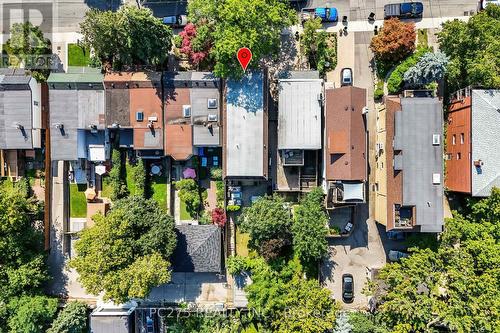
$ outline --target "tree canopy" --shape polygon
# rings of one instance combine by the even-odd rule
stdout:
[[[28,197],[22,183],[13,184],[9,181],[0,182],[0,254],[0,303],[5,302],[16,296],[40,292],[43,285],[49,278],[45,262],[42,233],[37,222],[42,219],[42,212],[41,207],[36,200]]]
[[[412,23],[405,23],[396,18],[392,18],[384,21],[384,24],[376,36],[373,37],[370,44],[370,48],[374,53],[376,60],[393,63],[403,59],[415,51],[415,42],[416,38],[415,25]]]
[[[322,26],[321,18],[308,19],[304,24],[304,31],[301,37],[301,47],[308,60],[309,63],[312,69],[317,69],[321,75],[325,75],[326,71],[334,69],[337,61],[336,56],[336,44],[331,41],[332,39],[336,41],[336,39],[326,32],[321,30]]]
[[[452,91],[471,85],[477,85],[490,88],[500,88],[500,40],[498,37],[500,34],[500,7],[490,5],[483,11],[473,16],[466,22],[458,20],[450,21],[443,23],[443,28],[437,35],[440,46],[440,50],[446,54],[450,59],[448,67],[447,81],[449,85],[449,90]]]
[[[434,52],[429,52],[424,54],[415,65],[407,70],[404,74],[404,80],[409,86],[419,88],[433,82],[440,82],[444,77],[448,61],[448,57],[444,54],[440,52],[432,53]]]
[[[220,77],[241,77],[243,73],[236,56],[238,50],[242,47],[247,47],[252,50],[253,58],[248,68],[256,68],[262,59],[275,57],[279,51],[281,31],[295,22],[296,15],[286,2],[278,0],[228,0],[224,1],[210,0],[191,0],[188,5],[189,18],[196,26],[198,32],[203,25],[204,40],[200,41],[200,45],[211,45],[209,55],[214,61],[214,74]]]
[[[15,298],[8,303],[7,308],[10,313],[10,316],[8,320],[8,326],[11,332],[36,333],[45,332],[56,313],[58,300],[56,298],[52,298],[45,296],[38,295],[36,296],[23,296],[19,298]]]
[[[53,322],[49,330],[47,330],[47,333],[87,333],[87,304],[77,301],[73,301],[66,304],[66,305]]]
[[[75,245],[77,256],[70,261],[70,266],[76,268],[80,276],[81,283],[90,293],[97,294],[104,291],[104,298],[121,304],[131,298],[142,298],[148,295],[153,287],[170,281],[170,257],[176,245],[176,236],[174,230],[174,220],[159,207],[155,200],[135,196],[117,201],[107,216],[98,215],[94,216],[94,226],[82,231],[79,239]]]
[[[293,235],[293,246],[295,254],[300,258],[303,263],[308,263],[315,262],[322,258],[327,253],[328,245],[326,238],[328,231],[327,225],[328,221],[328,216],[325,210],[323,200],[324,196],[321,188],[318,187],[306,195],[294,212],[294,221],[291,228]]]
[[[387,265],[381,272],[380,276],[385,285],[382,295],[382,303],[378,310],[383,321],[396,332],[426,331],[431,332],[443,331],[458,332],[494,332],[500,325],[500,197],[500,189],[494,189],[490,197],[471,204],[471,212],[466,216],[455,214],[454,218],[446,221],[445,230],[441,236],[441,241],[437,250],[415,248],[411,256],[398,263]]]
[[[281,245],[288,245],[291,238],[291,229],[292,221],[290,208],[286,207],[283,198],[278,195],[274,195],[261,198],[249,207],[245,207],[239,219],[240,227],[243,232],[246,232],[250,234],[249,247],[255,250],[260,251],[265,250],[264,245],[271,245],[267,242],[274,240],[282,240],[286,242]]]
[[[84,43],[90,47],[105,66],[111,66],[116,69],[121,69],[122,66],[143,65],[162,65],[169,53],[172,45],[172,30],[158,18],[154,17],[149,9],[132,6],[122,6],[117,12],[92,9],[86,13],[84,21],[80,25]]]
[[[252,275],[252,284],[247,286],[248,298],[248,307],[261,315],[262,324],[274,332],[287,333],[299,332],[304,333],[324,332],[333,329],[335,322],[335,314],[338,308],[329,291],[319,285],[318,281],[314,279],[308,280],[303,278],[302,265],[295,259],[270,266],[263,260],[258,258],[251,261],[248,265]]]

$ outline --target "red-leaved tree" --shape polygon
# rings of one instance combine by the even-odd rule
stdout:
[[[191,63],[196,66],[206,59],[209,53],[211,47],[210,44],[210,37],[208,33],[208,29],[209,29],[207,25],[201,25],[200,27],[196,27],[193,23],[188,23],[184,28],[179,34],[182,38],[182,44],[180,50],[180,52],[187,55]]]
[[[377,35],[372,38],[370,46],[371,50],[374,52],[376,60],[384,61],[395,62],[405,58],[415,50],[415,43],[416,35],[414,23],[405,23],[396,18],[392,18],[385,21],[383,26]]]
[[[226,214],[224,209],[220,208],[215,208],[212,212],[212,214],[211,215],[213,224],[218,225],[216,226],[222,227],[225,225],[226,221]]]

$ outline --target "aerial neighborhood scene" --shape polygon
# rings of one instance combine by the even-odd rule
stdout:
[[[500,0],[365,0],[2,0],[0,8],[0,333],[500,333]]]

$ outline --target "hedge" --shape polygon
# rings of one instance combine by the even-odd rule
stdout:
[[[410,68],[417,64],[421,57],[425,54],[431,51],[431,49],[422,47],[422,48],[417,49],[417,51],[413,54],[401,62],[393,71],[390,75],[387,82],[387,86],[389,94],[398,94],[401,90],[403,85],[403,81],[404,73]]]

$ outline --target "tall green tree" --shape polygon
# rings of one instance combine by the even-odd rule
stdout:
[[[335,315],[339,308],[328,290],[320,286],[317,280],[310,280],[304,279],[303,271],[299,261],[295,259],[270,266],[262,258],[257,258],[249,265],[253,282],[246,288],[249,302],[248,307],[259,313],[262,324],[273,332],[288,333],[310,333],[331,331],[335,324]]]
[[[326,238],[328,231],[327,225],[328,223],[328,216],[325,210],[324,203],[324,196],[321,188],[317,187],[306,195],[294,212],[294,221],[291,228],[293,235],[293,246],[295,254],[299,257],[303,264],[315,262],[322,258],[328,252],[328,244]]]
[[[43,33],[39,27],[35,26],[30,22],[23,23],[14,23],[11,28],[11,38],[6,41],[3,52],[9,56],[9,66],[18,67],[23,62],[23,67],[31,71],[33,76],[40,82],[45,82],[50,72],[49,64],[37,60],[37,56],[43,56],[43,59],[48,60],[52,53],[50,40],[44,37]]]
[[[58,299],[44,296],[21,296],[23,297],[13,299],[8,303],[7,308],[10,315],[8,321],[9,332],[15,333],[19,332],[28,333],[41,333],[46,332],[56,313]]]
[[[500,6],[487,6],[486,10],[482,11],[471,17],[469,21],[465,22],[458,20],[450,21],[443,23],[443,29],[437,34],[439,43],[439,49],[451,58],[448,67],[447,80],[450,92],[471,85],[477,85],[490,88],[500,88],[500,41],[498,37],[500,34]]]
[[[111,66],[117,70],[124,66],[141,65],[161,65],[166,60],[172,45],[172,30],[158,18],[154,17],[149,9],[132,6],[123,6],[116,12],[93,9],[87,12],[84,20],[80,25],[84,43],[92,49],[105,67]]]
[[[330,42],[330,39],[337,40],[326,32],[321,30],[322,26],[321,18],[317,18],[308,20],[304,23],[304,31],[301,37],[301,46],[302,50],[306,56],[311,67],[311,68],[316,69],[323,75],[329,70],[335,69],[337,60],[336,57],[336,43]]]
[[[381,272],[380,276],[385,286],[379,311],[382,319],[396,332],[412,332],[416,331],[437,332],[496,332],[500,323],[500,189],[493,189],[490,197],[472,204],[470,208],[472,213],[465,217],[455,214],[454,218],[446,221],[445,230],[441,237],[441,242],[436,252],[430,249],[416,249],[409,258],[403,259],[398,263],[387,265]]]
[[[163,211],[154,200],[136,196],[128,198],[117,201],[107,216],[97,215],[94,218],[95,225],[82,231],[79,239],[75,245],[77,256],[70,261],[70,266],[76,268],[79,274],[82,285],[91,293],[96,295],[104,291],[104,299],[110,299],[120,304],[131,298],[142,298],[148,295],[152,288],[161,284],[169,282],[171,277],[169,260],[176,244],[176,236],[174,230],[174,219]]]
[[[63,310],[59,313],[49,329],[48,328],[47,333],[83,333],[87,332],[87,313],[88,309],[86,304],[78,301],[73,301],[68,303],[67,303]]]
[[[43,249],[43,236],[38,223],[42,218],[42,212],[41,207],[35,199],[28,197],[24,188],[8,181],[0,182],[0,254],[0,303],[6,302],[13,297],[28,294],[39,293],[44,283],[49,280]]]
[[[291,229],[292,221],[290,209],[286,206],[282,197],[275,195],[261,198],[249,207],[245,207],[239,219],[241,230],[250,234],[249,246],[253,249],[260,251],[262,246],[269,241],[278,239],[287,241],[283,245],[289,244],[291,237]]]
[[[253,57],[249,68],[257,68],[261,60],[275,57],[278,53],[280,45],[280,37],[283,29],[293,24],[296,20],[296,14],[286,2],[278,0],[228,0],[224,1],[208,0],[191,0],[188,7],[189,18],[198,26],[205,25],[204,35],[211,41],[210,57],[215,60],[214,72],[217,76],[238,78],[244,75],[236,56],[238,50],[243,47],[249,47],[252,51]]]

